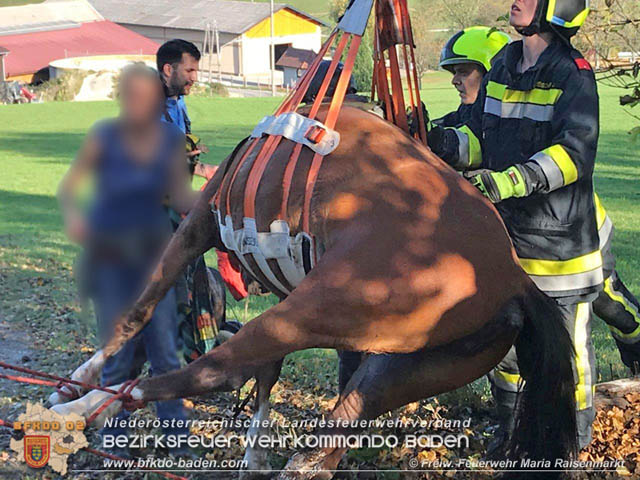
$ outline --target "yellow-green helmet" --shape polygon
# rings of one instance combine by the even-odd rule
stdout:
[[[522,35],[529,36],[546,31],[554,31],[559,35],[567,39],[573,36],[584,23],[590,10],[589,6],[590,0],[538,0],[537,8],[532,22],[529,26],[515,29]]]
[[[439,66],[453,72],[453,66],[457,64],[468,63],[473,63],[482,66],[487,72],[491,69],[492,63],[495,57],[511,40],[509,36],[505,33],[493,28],[481,26],[477,26],[467,28],[457,33],[450,38],[442,50]]]

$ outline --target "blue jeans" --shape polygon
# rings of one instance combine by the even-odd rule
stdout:
[[[180,368],[177,344],[178,332],[178,319],[175,293],[172,288],[155,309],[152,319],[142,331],[124,345],[120,351],[107,360],[102,372],[102,386],[115,385],[136,377],[145,361],[145,355],[140,355],[141,351],[146,353],[146,359],[150,361],[153,375],[160,375]],[[100,340],[102,344],[111,337],[115,322],[133,303],[145,286],[149,269],[125,264],[96,262],[91,269],[93,287],[92,292],[96,313]],[[156,402],[157,417],[161,420],[186,420],[186,415],[181,399],[168,401]],[[164,428],[164,433],[168,435],[188,434],[188,428]],[[112,435],[126,434],[126,428],[104,428],[101,433]],[[122,411],[117,418],[125,420],[128,416],[128,412]]]

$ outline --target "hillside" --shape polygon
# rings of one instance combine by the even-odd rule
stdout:
[[[329,17],[329,8],[330,0],[284,0],[278,1],[276,0],[276,3],[286,3],[307,13],[326,21],[330,20]],[[410,7],[414,8],[419,5],[424,4],[427,0],[409,0]],[[268,3],[271,0],[241,0],[244,1],[256,1]],[[19,0],[8,0],[11,1],[21,1]]]

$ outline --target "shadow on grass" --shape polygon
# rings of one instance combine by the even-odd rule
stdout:
[[[11,231],[17,228],[20,231],[27,231],[31,230],[35,232],[42,233],[55,230],[60,231],[61,225],[60,215],[58,205],[56,199],[52,196],[13,192],[12,191],[0,190],[0,232]]]
[[[68,165],[74,159],[86,135],[82,133],[54,132],[29,132],[24,134],[8,133],[0,134],[0,155],[10,159],[17,156],[24,157],[30,157],[28,161],[40,164]],[[210,149],[210,153],[202,155],[201,159],[207,163],[218,164],[224,160],[241,140],[250,135],[254,125],[224,126],[218,129],[208,129],[198,130],[196,126],[194,131]]]
[[[53,196],[39,195],[0,190],[0,252],[5,263],[12,264],[20,263],[28,265],[35,261],[60,262],[68,264],[72,263],[78,251],[78,247],[70,244],[64,235],[58,207],[56,200]]]
[[[22,134],[10,132],[0,135],[1,143],[0,152],[10,158],[15,155],[32,157],[28,161],[34,161],[38,163],[44,163],[67,164],[74,158],[85,136],[81,133],[57,132],[29,132]]]

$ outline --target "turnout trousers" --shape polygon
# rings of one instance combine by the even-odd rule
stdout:
[[[591,338],[591,327],[592,309],[590,303],[579,303],[571,305],[558,305],[563,314],[565,325],[572,339],[575,351],[573,362],[575,381],[575,388],[579,447],[583,448],[591,442],[592,423],[595,418],[595,409],[593,405],[594,387],[594,381],[596,374],[595,353]],[[518,394],[525,385],[519,373],[516,350],[513,346],[500,363],[489,375],[493,394],[497,404],[502,434],[509,434],[513,428],[513,411],[516,404]]]
[[[640,303],[624,284],[615,269],[616,260],[611,248],[613,233],[612,231],[602,248],[603,266],[605,281],[603,290],[593,303],[593,312],[607,324],[617,345],[623,363],[630,368],[633,374],[640,374]]]

